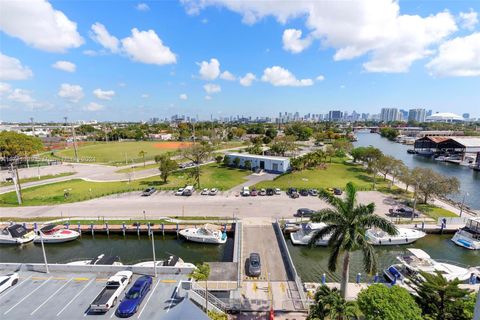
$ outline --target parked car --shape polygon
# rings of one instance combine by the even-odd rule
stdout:
[[[19,276],[17,272],[13,272],[15,273],[8,274],[4,276],[0,276],[0,293],[4,292],[4,291],[13,286],[16,285],[19,279]]]
[[[250,192],[250,196],[257,196],[258,194],[258,190],[257,192],[256,188],[252,188],[252,190]]]
[[[156,188],[154,187],[150,187],[146,189],[142,192],[142,196],[149,196],[156,192]]]
[[[299,193],[298,193],[296,188],[289,188],[287,192],[287,195],[290,197],[296,199],[294,198],[299,198]]]
[[[218,189],[216,188],[212,188],[209,193],[210,196],[214,196],[218,193]]]
[[[209,189],[208,188],[204,188],[201,193],[201,195],[208,195],[209,193]]]
[[[315,211],[311,209],[305,208],[301,208],[297,210],[297,212],[293,215],[296,217],[309,217],[313,215],[316,211]]]
[[[342,195],[343,191],[342,190],[338,188],[334,188],[333,191],[334,195]]]
[[[259,196],[265,196],[266,194],[266,189],[264,189],[262,188],[258,193]]]
[[[280,195],[281,194],[281,190],[278,188],[276,188],[274,189],[275,195]]]
[[[241,195],[247,197],[245,196],[250,196],[250,192],[249,187],[246,187],[246,186],[242,188]]]
[[[271,188],[267,188],[266,191],[266,195],[269,196],[273,196],[275,194],[275,190]]]
[[[309,191],[309,195],[312,196],[318,196],[319,194],[318,190],[316,189],[310,189]]]
[[[185,189],[183,188],[179,188],[175,193],[176,196],[182,196]]]
[[[150,289],[152,282],[152,276],[142,276],[137,279],[132,287],[128,291],[118,307],[116,313],[117,316],[122,317],[129,317],[136,313],[142,302],[145,297]]]
[[[414,213],[412,208],[398,208],[396,209],[389,209],[389,213],[388,215],[392,217],[411,218],[412,218],[412,213],[414,218],[415,218],[419,217],[419,213],[417,212]]]
[[[309,194],[308,190],[306,189],[301,189],[299,192],[301,196],[308,196]]]
[[[118,299],[129,283],[130,283],[133,272],[131,271],[120,271],[115,274],[108,279],[106,285],[100,293],[96,297],[90,305],[89,311],[94,312],[107,312],[110,308],[115,306]]]
[[[248,259],[247,270],[246,274],[252,277],[257,277],[261,275],[261,266],[260,255],[257,253],[251,253]]]
[[[334,189],[332,188],[328,188],[324,189],[327,190],[325,191],[333,195],[334,193]]]
[[[183,193],[182,195],[185,196],[189,196],[193,195],[194,191],[195,193],[195,188],[192,186],[188,186],[184,188]]]

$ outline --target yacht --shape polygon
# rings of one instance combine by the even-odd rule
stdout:
[[[449,281],[456,279],[463,281],[469,280],[473,273],[476,277],[480,277],[479,269],[474,267],[470,268],[461,266],[432,259],[426,252],[420,249],[408,248],[408,254],[402,256],[398,256],[397,259],[401,264],[395,264],[384,270],[383,274],[387,281],[393,284],[397,281],[401,281],[411,277],[421,277],[419,273],[420,271],[432,274],[438,272]]]
[[[412,243],[423,237],[427,234],[419,230],[404,228],[397,228],[398,234],[392,236],[382,230],[376,229],[370,229],[366,231],[366,236],[369,242],[373,245],[385,246],[394,245],[400,245]]]
[[[105,254],[101,254],[97,257],[92,259],[86,260],[73,261],[65,264],[70,265],[114,265],[120,266],[124,264],[120,262],[120,260],[118,256],[106,256]]]
[[[0,233],[0,244],[22,244],[30,242],[34,240],[35,235],[33,231],[28,231],[23,225],[15,224],[4,228]]]
[[[465,226],[457,231],[454,236],[451,240],[456,244],[467,249],[476,250],[480,250],[480,217],[476,217],[474,218],[469,218]]]
[[[184,262],[183,259],[182,259],[177,256],[172,255],[167,258],[169,259],[156,261],[156,266],[159,267],[167,267],[186,268],[196,268],[194,264]],[[154,261],[144,261],[146,262],[141,262],[133,265],[133,266],[144,267],[153,267],[154,265]]]
[[[198,228],[190,228],[184,229],[179,231],[179,234],[189,241],[204,243],[220,244],[224,244],[227,240],[227,236],[226,232],[222,232],[221,227],[214,225],[210,224],[206,224],[202,227]]]
[[[291,242],[295,245],[309,245],[312,238],[316,233],[327,226],[325,223],[319,223],[309,222],[306,224],[302,224],[301,229],[295,232],[290,233]],[[321,239],[318,239],[315,243],[315,245],[320,246],[327,246],[330,237],[326,236]]]
[[[71,241],[76,240],[80,236],[79,232],[73,230],[67,229],[61,226],[51,225],[47,225],[36,231],[36,235],[33,243],[41,243],[42,239],[44,243],[59,243]]]

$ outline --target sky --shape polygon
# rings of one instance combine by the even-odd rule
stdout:
[[[471,117],[480,117],[480,1],[350,0],[338,1],[212,0],[150,1],[94,1],[0,0],[0,121],[60,121],[66,116],[72,120],[139,121],[181,114],[206,119],[240,115],[255,116],[276,116],[279,112],[326,113],[330,110],[354,111],[375,114],[383,107],[395,107],[401,109],[424,108],[439,112],[470,113]]]

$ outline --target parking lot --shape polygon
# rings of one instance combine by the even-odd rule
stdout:
[[[19,283],[0,294],[0,319],[83,319],[87,318],[104,319],[117,318],[115,314],[116,306],[104,314],[89,314],[88,309],[89,305],[104,287],[107,279],[111,274],[97,274],[63,273],[47,274],[28,272],[21,272]],[[168,312],[179,302],[172,298],[179,281],[187,279],[185,275],[163,275],[153,279],[151,288],[137,312],[131,319],[161,319],[161,314]],[[139,276],[135,274],[130,285],[125,289],[128,290]],[[120,295],[123,299],[124,292]]]

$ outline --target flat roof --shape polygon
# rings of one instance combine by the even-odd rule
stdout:
[[[278,160],[283,161],[291,159],[287,157],[274,156],[270,156],[258,155],[243,153],[228,153],[225,155],[235,157],[240,157],[256,159],[273,160]]]
[[[466,147],[480,147],[480,138],[476,137],[467,137],[463,136],[461,137],[450,137],[450,139],[459,143]]]

